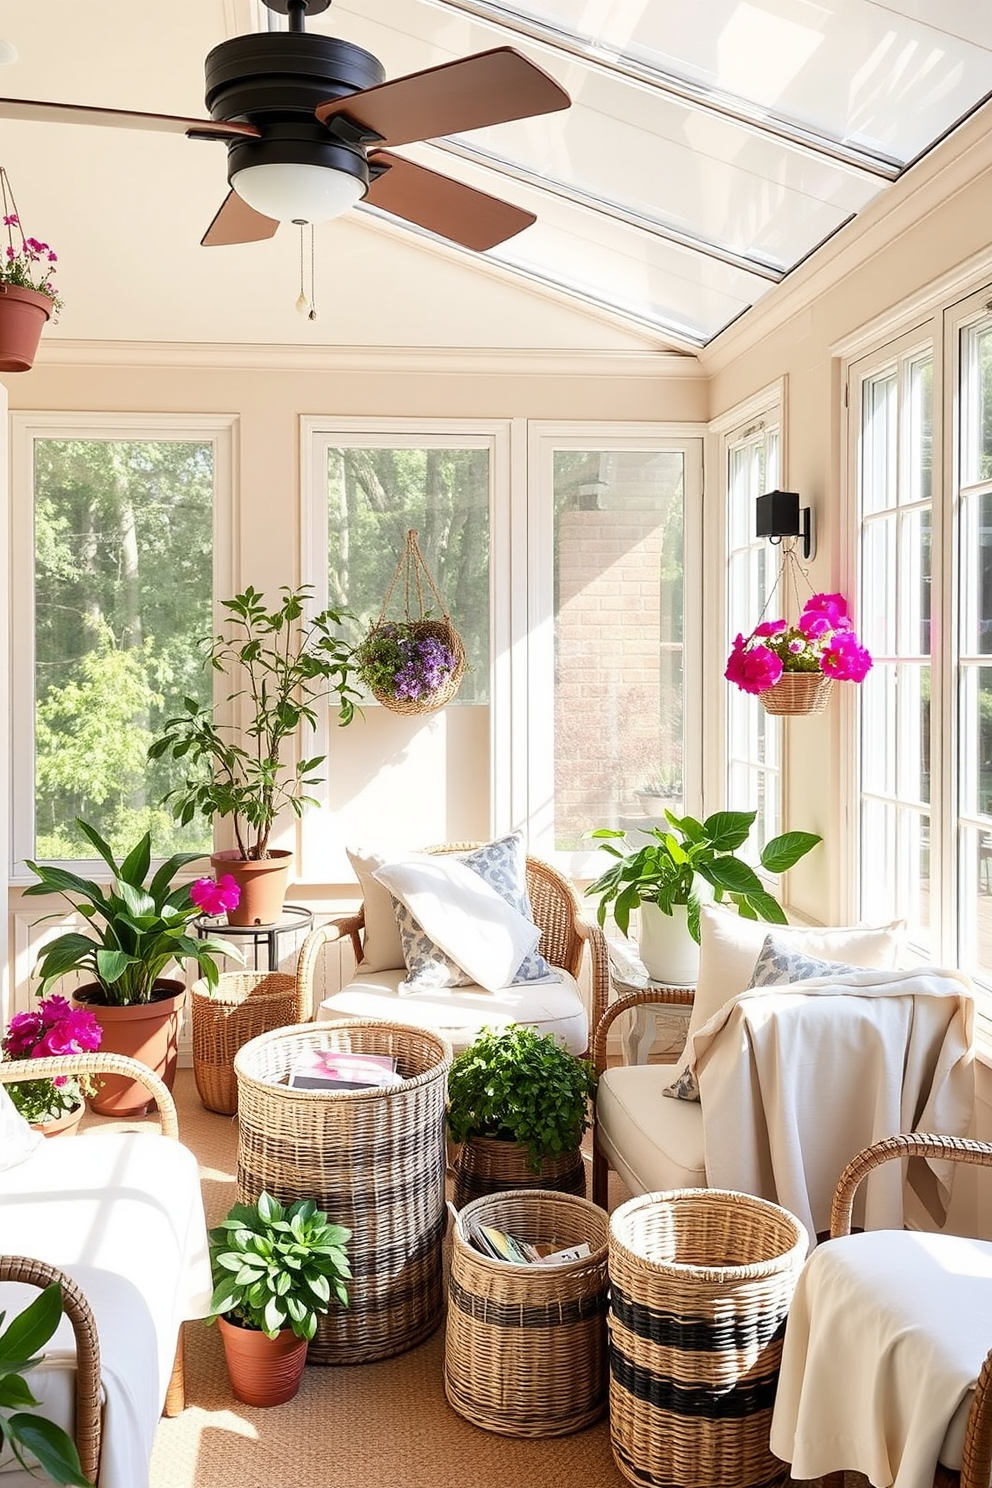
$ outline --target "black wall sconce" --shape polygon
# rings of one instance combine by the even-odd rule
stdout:
[[[807,561],[814,555],[815,547],[812,513],[810,506],[800,508],[800,498],[799,493],[775,490],[756,498],[756,537],[767,537],[772,543],[779,543],[784,537],[801,538],[803,556]]]

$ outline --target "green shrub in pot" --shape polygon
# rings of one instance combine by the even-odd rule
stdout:
[[[510,1025],[502,1030],[483,1029],[470,1046],[455,1057],[449,1070],[447,1120],[452,1140],[460,1144],[474,1137],[488,1137],[520,1143],[528,1148],[530,1167],[537,1173],[543,1158],[557,1156],[578,1148],[589,1123],[589,1103],[595,1093],[596,1081],[591,1062],[568,1052],[551,1033],[543,1035],[526,1026]]]

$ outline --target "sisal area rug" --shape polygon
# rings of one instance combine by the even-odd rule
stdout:
[[[187,1408],[181,1416],[159,1423],[152,1463],[151,1488],[622,1488],[627,1482],[613,1463],[607,1418],[575,1435],[544,1440],[505,1438],[470,1425],[447,1405],[443,1387],[444,1325],[422,1345],[393,1359],[354,1367],[308,1366],[297,1398],[271,1410],[243,1406],[231,1394],[217,1329],[196,1322],[187,1329]],[[219,1221],[236,1200],[237,1120],[208,1112],[200,1104],[190,1070],[180,1070],[175,1088],[182,1139],[198,1155],[209,1224]],[[616,1178],[612,1177],[611,1207],[628,1196]]]

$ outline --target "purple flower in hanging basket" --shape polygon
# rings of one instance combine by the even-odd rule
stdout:
[[[418,701],[429,698],[445,684],[456,669],[457,660],[452,649],[436,635],[420,633],[417,622],[389,622],[374,629],[358,649],[356,656],[361,681],[376,695]]]

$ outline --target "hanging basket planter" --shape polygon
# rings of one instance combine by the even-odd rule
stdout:
[[[25,236],[6,170],[0,165],[0,202],[3,231],[6,235],[6,247],[0,260],[0,372],[25,372],[32,367],[44,326],[62,306],[53,283],[57,256],[47,243]]]
[[[821,673],[794,673],[785,672],[773,686],[760,693],[759,698],[766,712],[775,715],[803,715],[821,713],[826,707],[833,685],[833,679]]]
[[[378,702],[394,712],[410,715],[430,713],[446,706],[457,694],[466,665],[464,645],[444,605],[419,548],[415,530],[407,532],[406,546],[389,586],[378,618],[355,653],[360,680]],[[405,617],[396,621],[387,618],[393,594],[401,575],[404,579]],[[425,605],[425,592],[433,599],[440,613],[435,616],[430,605]]]
[[[0,283],[0,372],[23,372],[31,369],[37,352],[42,331],[50,316],[52,305],[51,298],[39,292],[15,285]]]

